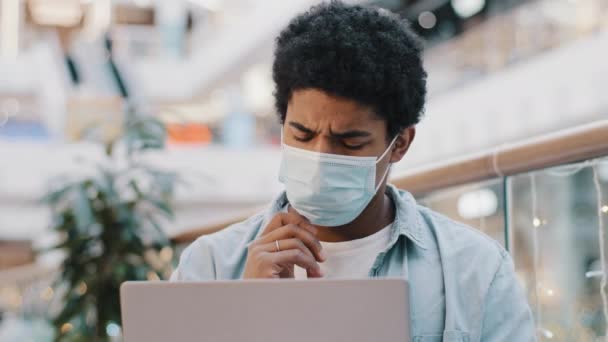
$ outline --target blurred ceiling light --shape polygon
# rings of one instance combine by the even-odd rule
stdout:
[[[49,26],[72,27],[78,25],[82,19],[83,15],[83,10],[81,2],[78,0],[29,0],[29,7],[33,21],[40,25]]]
[[[496,213],[498,206],[498,200],[495,192],[489,189],[481,189],[469,192],[462,195],[458,200],[458,212],[461,217],[465,219],[477,219],[490,216]]]
[[[19,30],[20,8],[19,0],[0,0],[0,52],[3,57],[12,58],[16,58],[18,53],[19,41]]]
[[[211,11],[215,12],[220,10],[221,8],[221,4],[222,0],[190,0],[191,2],[208,10]]]
[[[271,78],[271,67],[268,65],[260,64],[253,67],[244,74],[242,80],[243,92],[245,105],[251,110],[257,114],[265,115],[272,112],[274,83]]]
[[[451,4],[456,14],[462,18],[468,18],[480,12],[484,7],[487,1],[483,0],[451,0]]]
[[[548,339],[552,339],[554,336],[553,332],[547,329],[540,327],[538,329],[542,335],[543,336]]]
[[[106,32],[111,25],[112,15],[112,4],[111,0],[95,0],[87,7],[87,14],[84,19],[82,34],[90,40],[95,40]]]
[[[139,7],[145,8],[152,7],[153,3],[153,1],[151,0],[133,0],[134,4]]]
[[[420,14],[418,18],[418,22],[420,26],[426,29],[431,29],[435,26],[437,22],[437,18],[434,13],[433,13],[429,11],[425,11]]]

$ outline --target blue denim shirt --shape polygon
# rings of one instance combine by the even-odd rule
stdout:
[[[533,318],[524,294],[516,278],[512,259],[500,244],[480,232],[418,205],[410,194],[389,185],[386,190],[396,206],[396,217],[393,225],[389,247],[379,254],[369,273],[369,277],[406,277],[410,283],[411,329],[414,342],[431,341],[507,341],[519,342],[536,340]],[[171,277],[173,281],[202,281],[220,279],[240,279],[243,273],[247,255],[247,244],[260,235],[266,225],[275,214],[285,209],[287,201],[284,192],[263,212],[214,234],[200,237],[183,251],[177,269]]]

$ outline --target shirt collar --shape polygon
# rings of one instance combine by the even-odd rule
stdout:
[[[398,189],[393,185],[387,183],[386,192],[393,200],[396,209],[395,220],[392,226],[390,245],[395,244],[400,236],[404,236],[421,248],[426,249],[422,232],[422,224],[416,201],[410,193]],[[278,197],[273,200],[258,232],[257,237],[261,235],[265,226],[267,225],[275,214],[284,210],[288,202],[285,191],[283,191]]]
[[[392,198],[396,208],[395,219],[393,226],[393,235],[391,238],[391,242],[396,242],[399,236],[404,236],[409,239],[421,248],[426,249],[426,247],[423,236],[421,217],[418,208],[418,206],[413,196],[408,192],[397,189],[393,184],[387,184],[386,193]]]

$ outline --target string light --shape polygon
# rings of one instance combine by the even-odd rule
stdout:
[[[113,322],[110,322],[106,327],[106,332],[108,335],[109,336],[114,337],[118,337],[120,334],[121,329],[120,326]]]
[[[602,213],[607,214],[608,214],[608,205],[603,205],[601,209]]]
[[[533,222],[534,227],[538,228],[539,227],[540,227],[542,222],[541,221],[539,218],[535,218],[534,217]]]

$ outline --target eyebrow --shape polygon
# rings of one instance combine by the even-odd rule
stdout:
[[[334,137],[342,139],[356,138],[361,137],[367,137],[371,136],[371,133],[367,131],[357,130],[349,130],[351,131],[339,132],[330,132],[330,134]]]
[[[289,123],[290,126],[295,128],[305,133],[309,134],[313,134],[316,133],[312,130],[299,123],[291,121]]]
[[[339,132],[330,132],[331,136],[341,139],[345,139],[363,137],[368,137],[372,135],[369,131],[355,130],[349,130],[351,131]],[[308,128],[301,124],[296,122],[291,121],[287,124],[305,133],[309,134],[313,134],[316,132]]]

